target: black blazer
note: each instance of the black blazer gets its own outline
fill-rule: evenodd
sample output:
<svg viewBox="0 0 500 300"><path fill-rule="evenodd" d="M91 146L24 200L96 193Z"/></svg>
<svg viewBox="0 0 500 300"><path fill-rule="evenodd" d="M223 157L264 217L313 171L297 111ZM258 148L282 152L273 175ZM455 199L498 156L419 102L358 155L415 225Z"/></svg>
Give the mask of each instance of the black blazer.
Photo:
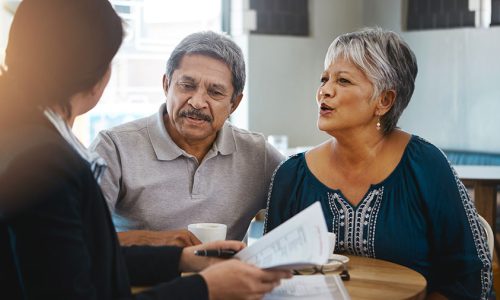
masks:
<svg viewBox="0 0 500 300"><path fill-rule="evenodd" d="M149 285L161 283L149 291L135 296L139 299L208 299L207 285L201 276L179 277L178 267L181 249L174 247L120 247L106 203L88 165L60 135L41 113L23 116L21 121L1 125L0 142L0 299L131 299L130 285Z"/></svg>

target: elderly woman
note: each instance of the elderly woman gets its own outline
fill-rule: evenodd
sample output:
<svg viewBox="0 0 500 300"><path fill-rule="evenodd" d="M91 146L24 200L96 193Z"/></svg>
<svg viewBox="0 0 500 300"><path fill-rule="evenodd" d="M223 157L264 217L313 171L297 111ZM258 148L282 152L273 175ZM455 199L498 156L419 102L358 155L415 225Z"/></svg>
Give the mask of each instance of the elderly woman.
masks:
<svg viewBox="0 0 500 300"><path fill-rule="evenodd" d="M274 270L262 270L234 259L227 260L216 264L220 259L194 256L196 249L219 248L241 249L245 246L239 241L222 241L185 248L169 247L120 247L107 205L97 182L105 167L104 161L96 154L87 150L72 133L70 128L76 116L85 113L97 104L110 78L111 61L123 41L122 21L107 0L25 0L20 3L11 27L5 60L7 68L0 77L0 299L258 299L278 284L280 279L289 276L289 272ZM130 285L157 285L138 295L131 295ZM201 272L181 278L179 272Z"/></svg>
<svg viewBox="0 0 500 300"><path fill-rule="evenodd" d="M425 140L396 128L397 121L408 104L414 89L417 67L415 55L397 34L379 29L367 29L342 35L335 39L328 50L316 97L319 110L317 126L332 137L309 151L291 157L275 171L269 195L265 231L268 232L316 201L321 203L329 229L337 235L336 252L377 258L401 264L420 272L428 280L428 299L444 297L455 299L486 299L490 294L492 283L491 264L485 235L480 228L477 212L463 185L441 151Z"/></svg>

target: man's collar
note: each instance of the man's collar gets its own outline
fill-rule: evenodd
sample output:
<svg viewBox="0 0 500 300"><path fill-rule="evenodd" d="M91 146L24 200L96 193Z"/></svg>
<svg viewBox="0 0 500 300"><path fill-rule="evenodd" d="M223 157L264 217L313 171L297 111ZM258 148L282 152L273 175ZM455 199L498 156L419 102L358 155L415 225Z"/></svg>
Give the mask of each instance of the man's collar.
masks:
<svg viewBox="0 0 500 300"><path fill-rule="evenodd" d="M221 129L218 133L217 137L213 146L212 149L219 152L222 155L228 155L236 152L236 145L234 135L231 124L227 120Z"/></svg>
<svg viewBox="0 0 500 300"><path fill-rule="evenodd" d="M163 119L166 112L166 106L164 102L160 107L158 113L148 118L147 123L147 128L150 140L158 160L173 160L180 156L192 157L192 156L179 147L172 139L166 130ZM236 145L232 128L230 122L225 122L222 128L219 132L215 141L209 153L214 151L219 153L222 155L228 155L236 152Z"/></svg>
<svg viewBox="0 0 500 300"><path fill-rule="evenodd" d="M148 118L147 123L147 129L151 143L158 160L173 160L180 156L186 154L183 150L176 145L169 135L164 125L163 116L166 112L166 106L164 102L160 107L157 114L152 116Z"/></svg>

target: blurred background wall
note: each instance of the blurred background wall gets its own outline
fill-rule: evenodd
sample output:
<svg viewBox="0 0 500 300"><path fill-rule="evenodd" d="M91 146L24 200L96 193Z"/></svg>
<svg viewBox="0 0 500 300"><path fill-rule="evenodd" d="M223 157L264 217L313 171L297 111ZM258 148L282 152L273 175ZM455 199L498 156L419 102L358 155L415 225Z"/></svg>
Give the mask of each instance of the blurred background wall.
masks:
<svg viewBox="0 0 500 300"><path fill-rule="evenodd" d="M317 108L315 102L315 93L323 67L323 59L329 44L340 33L351 31L367 26L378 26L400 33L417 55L419 69L414 96L399 122L402 128L425 138L442 148L494 152L500 152L500 25L487 28L459 28L405 31L407 2L400 0L310 0L310 37L284 37L268 35L251 34L249 38L249 82L247 90L249 98L249 129L269 134L285 134L289 136L289 145L293 147L320 143L328 137L316 129Z"/></svg>
<svg viewBox="0 0 500 300"><path fill-rule="evenodd" d="M474 28L474 13L469 11L470 4L480 0L186 0L182 2L175 0L117 0L112 2L126 22L127 34L124 44L113 65L113 77L101 102L91 113L80 118L74 129L87 145L98 131L123 122L153 113L164 100L161 83L166 61L173 46L188 33L200 30L228 30L245 52L248 74L244 100L232 118L233 122L242 127L268 135L276 134L287 135L289 147L312 146L322 142L329 137L316 128L317 110L315 94L323 67L324 55L333 39L341 33L353 31L366 26L378 26L400 33L417 55L419 70L414 95L399 124L403 129L417 134L444 149L500 153L500 0L491 0L496 22L489 28ZM13 10L18 0L0 0L0 61L2 61ZM290 14L289 8L296 12L303 30L294 29L297 34L269 33L270 24L279 25L282 32L293 29L268 12L283 10L282 15ZM463 7L457 20L470 27L420 30L419 26L429 23L445 24L451 22L458 7ZM423 12L422 18L408 22L408 8ZM220 25L227 23L229 13L230 29ZM409 23L413 24L413 30L407 30ZM262 14L255 13L258 6Z"/></svg>

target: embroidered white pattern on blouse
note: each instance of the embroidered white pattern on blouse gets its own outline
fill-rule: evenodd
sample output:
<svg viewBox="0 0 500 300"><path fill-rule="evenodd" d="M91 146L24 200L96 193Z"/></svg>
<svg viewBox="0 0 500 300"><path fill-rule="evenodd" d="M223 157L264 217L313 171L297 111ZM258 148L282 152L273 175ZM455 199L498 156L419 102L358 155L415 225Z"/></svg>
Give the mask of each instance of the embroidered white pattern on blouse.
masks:
<svg viewBox="0 0 500 300"><path fill-rule="evenodd" d="M482 289L481 294L481 299L486 300L489 296L489 292L492 287L492 264L487 243L486 233L481 229L478 218L478 213L472 200L468 193L466 188L458 176L454 168L452 167L450 162L443 151L439 149L448 162L448 164L453 173L467 217L470 226L478 256L483 265L481 272L481 285ZM429 142L419 136L419 139L429 144Z"/></svg>
<svg viewBox="0 0 500 300"><path fill-rule="evenodd" d="M478 256L484 266L481 270L481 287L482 285L481 299L488 299L489 293L491 289L492 285L491 260L487 243L487 237L479 222L475 205L469 196L466 188L458 177L456 172L453 168L452 169L460 194L471 230Z"/></svg>
<svg viewBox="0 0 500 300"><path fill-rule="evenodd" d="M328 193L329 205L333 217L332 228L334 232L338 232L336 247L336 251L345 252L356 255L361 256L376 258L375 247L375 232L378 214L380 209L381 203L383 196L384 186L369 192L361 202L356 210L352 207L348 201L342 198L338 192Z"/></svg>
<svg viewBox="0 0 500 300"><path fill-rule="evenodd" d="M290 159L299 155L300 154L296 154L289 157L289 158L281 162L275 169L272 175L270 185L268 190L267 201L265 218L264 223L264 228L263 230L264 234L268 232L267 228L268 222L268 218L269 206L273 188L275 176L277 172L284 163Z"/></svg>

